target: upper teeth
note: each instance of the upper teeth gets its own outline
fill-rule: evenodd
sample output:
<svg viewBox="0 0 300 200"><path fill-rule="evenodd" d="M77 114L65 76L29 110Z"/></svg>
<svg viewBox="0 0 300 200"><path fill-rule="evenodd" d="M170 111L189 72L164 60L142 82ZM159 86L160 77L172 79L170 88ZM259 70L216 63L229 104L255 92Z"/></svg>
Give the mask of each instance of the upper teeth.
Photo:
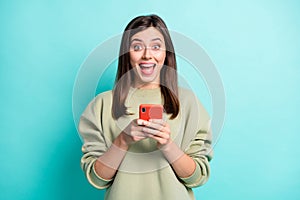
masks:
<svg viewBox="0 0 300 200"><path fill-rule="evenodd" d="M146 68L148 67L152 67L156 65L152 63L148 63L150 64L141 64L138 66Z"/></svg>

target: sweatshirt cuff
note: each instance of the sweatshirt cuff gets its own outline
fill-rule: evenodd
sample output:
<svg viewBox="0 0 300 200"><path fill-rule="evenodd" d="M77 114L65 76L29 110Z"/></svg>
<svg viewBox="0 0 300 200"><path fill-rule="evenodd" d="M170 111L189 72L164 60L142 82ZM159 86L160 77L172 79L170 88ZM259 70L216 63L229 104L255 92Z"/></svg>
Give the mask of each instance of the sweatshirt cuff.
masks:
<svg viewBox="0 0 300 200"><path fill-rule="evenodd" d="M113 179L110 179L108 180L101 177L96 173L94 166L95 162L92 165L89 175L88 173L87 176L87 177L90 183L95 187L99 189L104 189L109 187L110 186Z"/></svg>
<svg viewBox="0 0 300 200"><path fill-rule="evenodd" d="M183 177L179 177L183 182L186 187L195 187L199 184L197 184L201 178L201 170L199 165L196 161L195 164L196 162L196 167L193 173L193 174L188 177L182 178Z"/></svg>

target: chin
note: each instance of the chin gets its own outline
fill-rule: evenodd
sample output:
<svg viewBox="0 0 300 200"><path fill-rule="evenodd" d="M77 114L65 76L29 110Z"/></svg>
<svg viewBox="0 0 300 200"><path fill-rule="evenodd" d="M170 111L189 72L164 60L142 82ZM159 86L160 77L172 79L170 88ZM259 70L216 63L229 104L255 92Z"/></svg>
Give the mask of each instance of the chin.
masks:
<svg viewBox="0 0 300 200"><path fill-rule="evenodd" d="M139 78L141 83L144 84L156 83L156 84L160 82L158 81L157 80L157 76L153 76L149 77L140 76Z"/></svg>
<svg viewBox="0 0 300 200"><path fill-rule="evenodd" d="M156 83L155 79L147 79L143 78L139 80L141 80L141 83L146 84L152 83Z"/></svg>

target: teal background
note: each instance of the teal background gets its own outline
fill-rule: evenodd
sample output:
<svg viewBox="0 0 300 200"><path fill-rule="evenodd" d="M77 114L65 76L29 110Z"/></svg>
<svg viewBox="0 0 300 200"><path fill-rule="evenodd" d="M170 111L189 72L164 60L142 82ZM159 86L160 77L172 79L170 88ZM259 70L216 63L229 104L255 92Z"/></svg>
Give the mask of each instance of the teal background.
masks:
<svg viewBox="0 0 300 200"><path fill-rule="evenodd" d="M81 142L73 121L72 110L72 92L76 74L84 60L95 47L109 38L122 32L128 22L137 15L155 13L163 18L170 29L177 31L191 38L204 48L215 64L222 78L226 92L226 118L221 138L216 146L214 159L211 163L212 173L209 182L202 187L195 189L196 199L300 199L300 172L299 149L300 73L300 25L299 2L290 0L286 1L212 1L139 1L37 1L0 1L0 71L1 105L0 176L0 199L102 199L103 192L93 188L87 182L79 166Z"/></svg>

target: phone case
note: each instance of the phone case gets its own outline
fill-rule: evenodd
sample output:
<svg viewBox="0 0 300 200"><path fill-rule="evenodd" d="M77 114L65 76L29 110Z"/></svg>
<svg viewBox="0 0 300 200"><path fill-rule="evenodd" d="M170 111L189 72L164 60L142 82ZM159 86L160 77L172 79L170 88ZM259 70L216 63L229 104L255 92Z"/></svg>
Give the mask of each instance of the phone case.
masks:
<svg viewBox="0 0 300 200"><path fill-rule="evenodd" d="M163 115L163 106L158 104L141 104L139 108L139 118L144 120L155 119L162 119Z"/></svg>

